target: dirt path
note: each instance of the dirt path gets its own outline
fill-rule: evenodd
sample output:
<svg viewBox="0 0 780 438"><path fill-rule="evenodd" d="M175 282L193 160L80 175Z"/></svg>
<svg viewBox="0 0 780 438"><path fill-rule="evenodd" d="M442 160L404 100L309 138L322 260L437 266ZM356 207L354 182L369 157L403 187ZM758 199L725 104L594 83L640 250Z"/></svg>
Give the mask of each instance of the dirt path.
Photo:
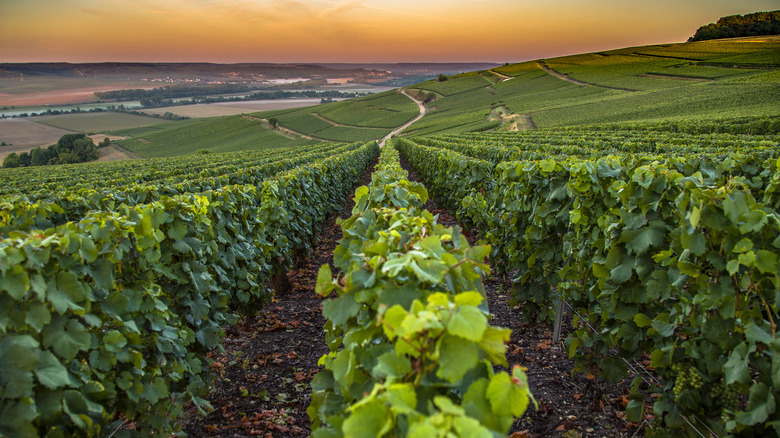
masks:
<svg viewBox="0 0 780 438"><path fill-rule="evenodd" d="M343 127L359 129L379 130L383 131L388 128L382 128L366 126L352 125L343 124L330 119L316 112L309 113L320 119L337 127Z"/></svg>
<svg viewBox="0 0 780 438"><path fill-rule="evenodd" d="M392 137L397 135L404 130L410 126L424 117L427 113L427 109L424 105L422 101L416 99L409 94L405 89L401 89L401 93L403 94L416 103L419 109L419 114L414 118L405 124L395 129L385 136L379 143L379 147L384 147L386 141Z"/></svg>
<svg viewBox="0 0 780 438"><path fill-rule="evenodd" d="M593 86L595 85L573 79L569 77L565 74L560 73L548 67L544 61L538 60L536 63L538 67L550 74L562 80L566 81L582 86Z"/></svg>
<svg viewBox="0 0 780 438"><path fill-rule="evenodd" d="M499 82L499 83L512 79L513 77L505 75L496 71L492 69L489 69L488 72L489 72L501 78L501 79Z"/></svg>
<svg viewBox="0 0 780 438"><path fill-rule="evenodd" d="M342 143L346 143L341 141L331 140L325 139L312 136L287 128L277 124L277 128L273 128L269 121L266 119L259 119L262 123L268 127L269 129L278 131L283 134L301 137L305 139L316 140L325 142Z"/></svg>
<svg viewBox="0 0 780 438"><path fill-rule="evenodd" d="M635 92L639 90L623 88L606 86L597 84L589 83L570 78L567 74L563 74L552 69L542 60L537 60L536 62L537 66L549 74L554 76L562 80L566 81L582 86L586 86L595 87L613 90L631 92Z"/></svg>

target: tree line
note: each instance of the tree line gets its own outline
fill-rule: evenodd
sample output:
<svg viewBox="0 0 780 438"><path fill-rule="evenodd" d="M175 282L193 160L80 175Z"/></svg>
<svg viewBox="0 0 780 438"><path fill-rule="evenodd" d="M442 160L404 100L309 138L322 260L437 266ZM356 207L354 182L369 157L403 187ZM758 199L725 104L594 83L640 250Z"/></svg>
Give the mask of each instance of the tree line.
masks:
<svg viewBox="0 0 780 438"><path fill-rule="evenodd" d="M711 23L699 28L694 35L689 38L688 42L747 36L772 35L780 34L780 10L768 12L758 12L744 15L734 15L722 17L715 23Z"/></svg>
<svg viewBox="0 0 780 438"><path fill-rule="evenodd" d="M14 152L7 155L3 161L3 168L7 168L64 164L77 163L91 161L98 158L98 148L91 139L81 132L76 134L67 134L61 137L56 144L46 147L48 148L36 147L29 152L23 152L19 154ZM103 147L111 143L107 136L100 146Z"/></svg>

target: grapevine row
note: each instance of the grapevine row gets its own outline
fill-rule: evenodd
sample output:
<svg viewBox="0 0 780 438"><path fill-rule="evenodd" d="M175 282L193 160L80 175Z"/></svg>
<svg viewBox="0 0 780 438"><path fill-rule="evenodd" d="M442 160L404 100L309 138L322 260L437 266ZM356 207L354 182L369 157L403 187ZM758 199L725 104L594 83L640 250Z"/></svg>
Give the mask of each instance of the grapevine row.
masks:
<svg viewBox="0 0 780 438"><path fill-rule="evenodd" d="M250 314L270 298L265 286L272 275L288 271L292 254L308 249L324 217L342 207L344 198L379 151L375 142L288 171L255 185L233 185L210 191L164 196L146 204L117 206L116 211L93 211L79 220L48 229L15 232L0 242L0 380L0 433L11 437L46 436L108 436L125 421L134 421L138 433L166 437L177 429L174 419L182 415L182 407L190 401L200 410L209 410L205 395L210 365L206 352L221 348L222 324L234 322L238 313Z"/></svg>
<svg viewBox="0 0 780 438"><path fill-rule="evenodd" d="M502 162L496 166L443 149L432 148L401 140L397 146L423 180L443 199L463 200L460 206L453 205L462 221L475 225L494 247L491 257L498 269L514 275L513 299L522 305L526 318L551 319L553 304L559 294L587 319L567 340L569 352L581 369L599 367L604 377L615 381L628 373L623 360L647 360L664 383L651 390L660 394L653 407L661 432L689 427L683 417L698 428L719 433L752 433L758 436L780 432L780 341L777 336L780 289L780 161L736 153L724 162L700 157L671 157L654 159L625 155L595 159L577 158ZM636 380L628 411L630 419L639 420L644 403Z"/></svg>
<svg viewBox="0 0 780 438"><path fill-rule="evenodd" d="M313 436L386 437L425 437L432 436L482 437L506 436L515 417L523 414L532 398L523 369L516 366L511 373L494 371L493 365L507 365L505 351L511 330L490 326L481 276L490 272L484 260L490 249L486 246L471 247L457 228L447 228L438 224L430 212L421 208L428 196L422 184L409 182L398 161L398 152L389 146L384 148L370 186L356 189L353 216L341 223L344 236L334 253L334 264L344 275L333 280L329 264L320 269L316 291L324 296L335 290L339 296L323 303L326 337L330 351L319 360L324 369L312 379L312 401L308 411L313 423Z"/></svg>
<svg viewBox="0 0 780 438"><path fill-rule="evenodd" d="M48 194L42 199L24 194L7 196L0 198L0 234L6 234L11 231L31 228L44 229L71 221L77 221L90 211L113 211L121 204L132 206L152 202L163 196L175 196L180 194L201 193L235 185L252 185L259 186L266 179L285 171L289 171L299 166L361 147L359 144L333 146L321 151L299 154L293 158L279 159L254 165L232 167L228 169L220 168L223 173L205 174L188 174L168 179L160 183L135 184L119 188L76 189L64 188Z"/></svg>

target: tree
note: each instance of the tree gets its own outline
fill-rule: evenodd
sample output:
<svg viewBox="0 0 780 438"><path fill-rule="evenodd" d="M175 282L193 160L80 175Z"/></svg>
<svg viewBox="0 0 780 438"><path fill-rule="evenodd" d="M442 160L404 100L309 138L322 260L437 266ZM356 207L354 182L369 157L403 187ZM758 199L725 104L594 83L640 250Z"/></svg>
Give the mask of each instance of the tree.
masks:
<svg viewBox="0 0 780 438"><path fill-rule="evenodd" d="M9 168L20 167L20 159L18 154L12 152L12 153L6 156L3 162L3 168Z"/></svg>
<svg viewBox="0 0 780 438"><path fill-rule="evenodd" d="M442 82L446 81L448 78L447 76L442 73L438 75L437 81Z"/></svg>
<svg viewBox="0 0 780 438"><path fill-rule="evenodd" d="M276 129L278 125L278 119L272 117L268 119L269 124L273 127L272 128Z"/></svg>
<svg viewBox="0 0 780 438"><path fill-rule="evenodd" d="M30 154L31 158L31 166L39 166L46 165L50 158L49 154L48 149L44 149L39 147L37 147L32 150Z"/></svg>
<svg viewBox="0 0 780 438"><path fill-rule="evenodd" d="M111 141L108 136L105 136L99 147L106 147L111 145Z"/></svg>
<svg viewBox="0 0 780 438"><path fill-rule="evenodd" d="M30 166L31 164L31 158L29 153L27 152L23 152L19 154L20 166L25 167Z"/></svg>

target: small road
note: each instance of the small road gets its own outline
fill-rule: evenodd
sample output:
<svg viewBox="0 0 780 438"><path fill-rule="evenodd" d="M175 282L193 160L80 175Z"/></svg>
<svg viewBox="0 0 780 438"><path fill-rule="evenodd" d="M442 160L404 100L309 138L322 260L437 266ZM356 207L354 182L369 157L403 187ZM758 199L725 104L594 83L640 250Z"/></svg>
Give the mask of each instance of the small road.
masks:
<svg viewBox="0 0 780 438"><path fill-rule="evenodd" d="M497 76L501 79L498 83L503 82L512 79L513 77L500 73L492 69L490 69L487 71Z"/></svg>
<svg viewBox="0 0 780 438"><path fill-rule="evenodd" d="M536 61L537 66L549 74L554 76L562 80L566 81L582 86L587 86L615 90L619 91L634 92L639 91L637 90L624 88L614 87L607 86L584 82L574 79L570 78L567 74L563 74L556 71L547 66L545 62L541 60Z"/></svg>
<svg viewBox="0 0 780 438"><path fill-rule="evenodd" d="M427 108L424 106L423 102L416 99L409 94L407 92L405 89L401 89L401 93L416 103L419 109L419 114L414 118L405 124L395 129L385 136L379 143L379 147L384 147L387 140L396 135L410 126L414 123L418 121L425 116L427 112Z"/></svg>
<svg viewBox="0 0 780 438"><path fill-rule="evenodd" d="M562 74L548 67L544 61L538 60L536 63L538 67L550 74L561 79L578 85L585 86L591 86L593 85L573 79L564 74Z"/></svg>

